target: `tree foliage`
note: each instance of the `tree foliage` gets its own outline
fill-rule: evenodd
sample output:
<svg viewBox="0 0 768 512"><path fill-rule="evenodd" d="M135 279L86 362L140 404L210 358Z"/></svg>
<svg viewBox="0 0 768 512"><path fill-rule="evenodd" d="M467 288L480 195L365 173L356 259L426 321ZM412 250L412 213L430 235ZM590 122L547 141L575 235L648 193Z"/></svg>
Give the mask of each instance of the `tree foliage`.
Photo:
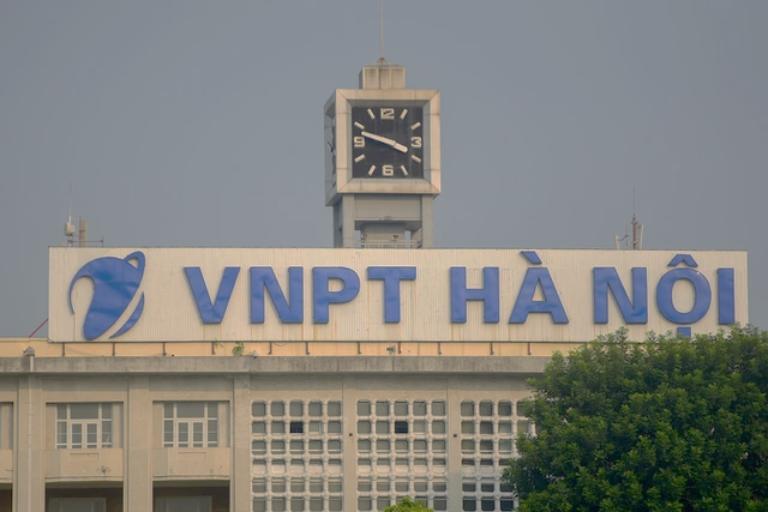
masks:
<svg viewBox="0 0 768 512"><path fill-rule="evenodd" d="M383 512L432 512L432 509L427 508L427 507L419 502L414 501L410 498L406 497L398 503L385 508Z"/></svg>
<svg viewBox="0 0 768 512"><path fill-rule="evenodd" d="M645 343L629 342L624 331L597 341L565 357L555 355L542 376L532 381L535 396L523 405L523 411L536 423L536 438L518 438L519 459L512 462L505 475L521 497L521 511L647 511L670 512L705 511L768 511L768 334L754 329L735 329L728 333L684 339L650 337Z"/></svg>

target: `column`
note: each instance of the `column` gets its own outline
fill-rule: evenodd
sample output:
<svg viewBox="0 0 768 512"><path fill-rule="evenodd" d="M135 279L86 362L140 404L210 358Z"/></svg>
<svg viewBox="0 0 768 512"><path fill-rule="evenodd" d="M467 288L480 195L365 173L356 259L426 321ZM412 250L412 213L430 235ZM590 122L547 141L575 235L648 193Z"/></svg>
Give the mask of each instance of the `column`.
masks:
<svg viewBox="0 0 768 512"><path fill-rule="evenodd" d="M230 510L234 512L250 512L251 502L251 413L250 386L250 375L234 375L233 382L232 419L231 452L232 456L232 462L230 482Z"/></svg>
<svg viewBox="0 0 768 512"><path fill-rule="evenodd" d="M125 419L126 431L124 435L125 476L123 489L124 499L124 511L129 512L145 512L153 510L153 487L152 466L153 426L152 401L150 391L150 376L133 376L129 378L128 397L125 409ZM162 435L159 431L155 435Z"/></svg>
<svg viewBox="0 0 768 512"><path fill-rule="evenodd" d="M433 233L433 216L432 212L433 200L433 196L421 196L421 223L420 236L423 248L432 248L434 244Z"/></svg>
<svg viewBox="0 0 768 512"><path fill-rule="evenodd" d="M357 416L358 380L353 376L340 376L342 383L341 389L342 395L343 426L344 438L342 451L343 461L343 511L357 511Z"/></svg>
<svg viewBox="0 0 768 512"><path fill-rule="evenodd" d="M352 195L346 194L342 196L341 203L342 241L342 247L357 247L357 242L355 230L355 197Z"/></svg>
<svg viewBox="0 0 768 512"><path fill-rule="evenodd" d="M14 512L45 512L45 464L44 459L45 451L45 408L42 389L42 379L33 375L19 376L17 408L14 412L17 420L16 438L14 444L13 505ZM53 426L49 426L49 435L54 435Z"/></svg>
<svg viewBox="0 0 768 512"><path fill-rule="evenodd" d="M447 390L448 432L449 432L448 443L448 510L462 510L462 476L461 453L461 423L460 404L461 400L457 397L455 392L457 385L461 385L462 379L457 379Z"/></svg>

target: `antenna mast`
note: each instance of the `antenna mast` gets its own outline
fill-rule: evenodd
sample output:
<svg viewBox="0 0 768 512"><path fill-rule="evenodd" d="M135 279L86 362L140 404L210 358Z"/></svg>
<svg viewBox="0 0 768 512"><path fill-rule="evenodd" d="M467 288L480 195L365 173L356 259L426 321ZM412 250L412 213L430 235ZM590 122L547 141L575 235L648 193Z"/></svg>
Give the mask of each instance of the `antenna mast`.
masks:
<svg viewBox="0 0 768 512"><path fill-rule="evenodd" d="M636 192L633 186L633 214L631 224L631 246L632 250L641 250L643 242L643 236L644 226L637 220L636 211Z"/></svg>
<svg viewBox="0 0 768 512"><path fill-rule="evenodd" d="M379 62L381 63L385 62L384 53L384 21L383 4L383 0L378 0L379 28Z"/></svg>
<svg viewBox="0 0 768 512"><path fill-rule="evenodd" d="M638 221L636 213L636 194L633 186L633 213L628 234L626 231L623 237L615 236L614 239L616 249L642 250L643 246L644 225Z"/></svg>

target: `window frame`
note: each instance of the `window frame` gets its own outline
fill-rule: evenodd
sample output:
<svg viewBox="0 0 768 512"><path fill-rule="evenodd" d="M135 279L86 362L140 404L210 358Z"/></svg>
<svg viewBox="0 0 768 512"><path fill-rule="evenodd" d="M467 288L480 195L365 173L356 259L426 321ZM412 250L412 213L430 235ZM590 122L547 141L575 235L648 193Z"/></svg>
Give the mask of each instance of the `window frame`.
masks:
<svg viewBox="0 0 768 512"><path fill-rule="evenodd" d="M98 449L111 448L115 447L114 430L114 402L73 402L54 404L56 408L55 419L54 443L56 449ZM83 405L97 405L97 413L95 418L72 418L72 406ZM90 427L94 428L95 442L91 443L88 439ZM75 430L79 431L79 443L74 443ZM64 417L60 414L64 411ZM64 434L63 441L61 434Z"/></svg>
<svg viewBox="0 0 768 512"><path fill-rule="evenodd" d="M211 401L174 401L170 402L161 402L162 410L162 448L182 448L186 449L217 448L221 446L220 437L221 427L219 402ZM203 416L180 417L178 408L183 404L201 404L203 408ZM182 445L181 436L182 429L185 433L185 441ZM196 441L196 436L199 432L200 442ZM168 416L169 406L172 414ZM215 411L215 415L211 415L211 411ZM170 432L170 441L167 439ZM212 433L214 438L210 438Z"/></svg>

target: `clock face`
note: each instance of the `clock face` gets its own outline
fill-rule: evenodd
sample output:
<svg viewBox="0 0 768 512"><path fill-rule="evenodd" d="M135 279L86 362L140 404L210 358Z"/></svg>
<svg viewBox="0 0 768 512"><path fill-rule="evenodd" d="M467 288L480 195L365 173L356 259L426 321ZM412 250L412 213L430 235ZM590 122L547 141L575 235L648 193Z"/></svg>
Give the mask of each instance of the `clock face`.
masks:
<svg viewBox="0 0 768 512"><path fill-rule="evenodd" d="M424 166L423 110L421 106L390 104L385 103L368 106L352 106L352 114L351 141L353 178L379 178L392 179L423 178Z"/></svg>

